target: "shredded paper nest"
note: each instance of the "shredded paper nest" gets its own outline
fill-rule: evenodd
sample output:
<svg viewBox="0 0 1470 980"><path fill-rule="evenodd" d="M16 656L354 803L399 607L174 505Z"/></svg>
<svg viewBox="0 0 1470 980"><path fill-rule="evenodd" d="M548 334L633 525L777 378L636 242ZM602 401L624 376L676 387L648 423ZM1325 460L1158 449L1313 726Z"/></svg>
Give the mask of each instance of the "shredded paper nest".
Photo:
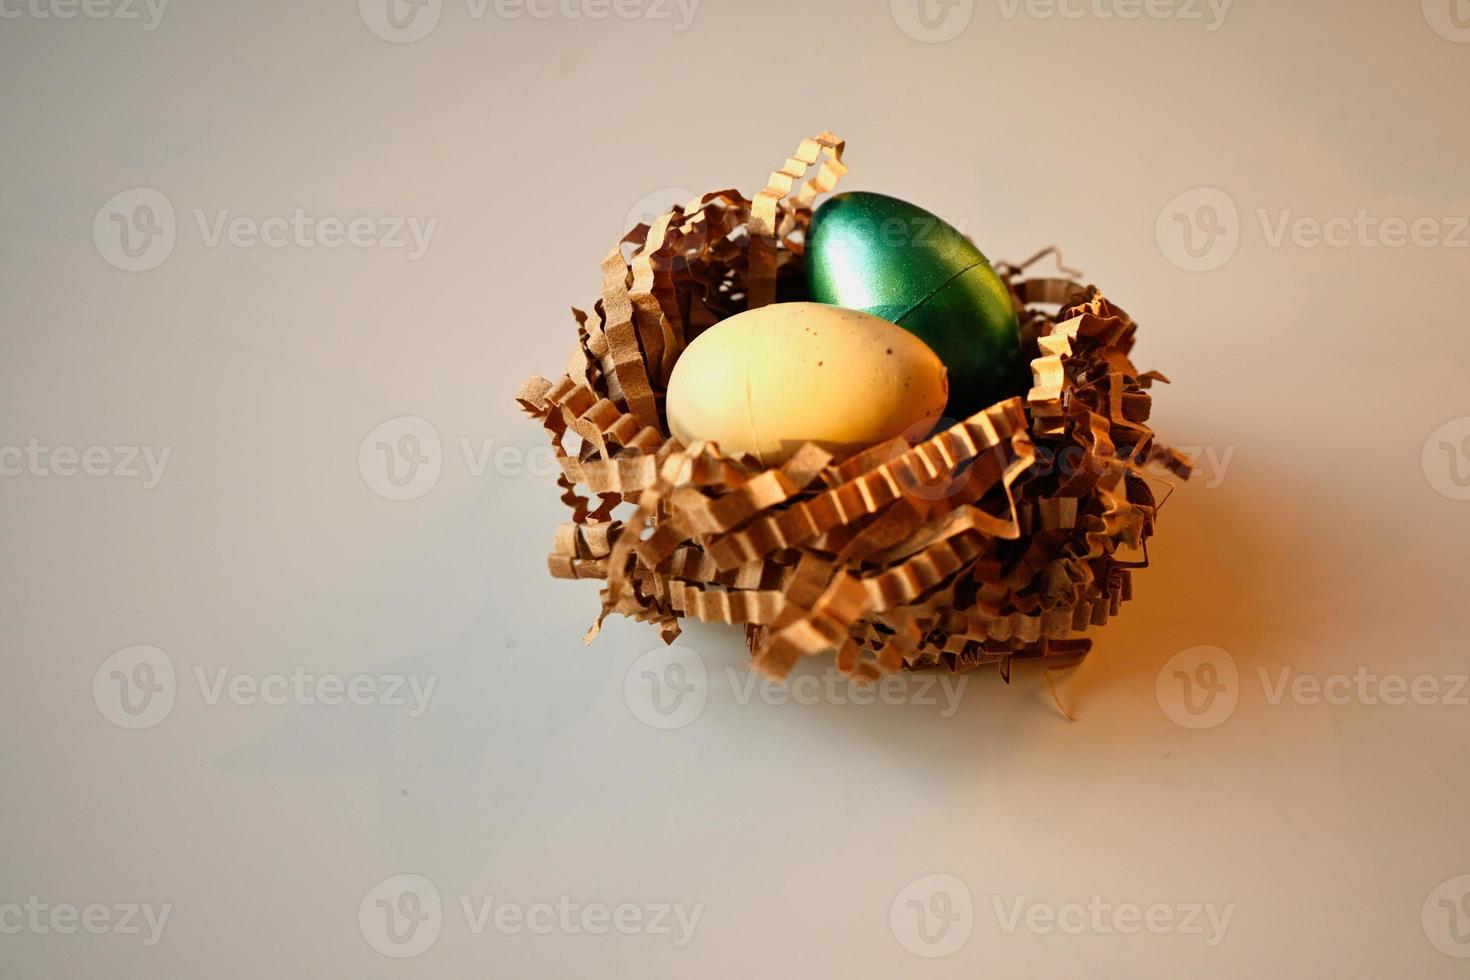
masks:
<svg viewBox="0 0 1470 980"><path fill-rule="evenodd" d="M842 140L826 133L804 142L752 201L733 190L709 193L630 231L602 262L603 291L591 315L575 309L578 338L562 378L528 378L517 400L549 433L563 472L559 482L573 518L557 529L549 569L556 578L606 580L593 638L610 612L657 624L665 643L679 635L681 618L742 625L757 668L784 677L801 656L835 653L838 669L861 681L903 668L965 669L996 662L1007 679L1012 659L1079 658L1091 645L1079 632L1105 623L1131 595L1131 570L1143 567L1159 504L1153 489L1160 468L1187 477L1188 460L1154 442L1148 388L1163 376L1138 372L1129 360L1136 324L1097 289L1062 278L1025 278L1025 266L998 265L1019 311L1034 387L914 444L898 439L839 461L810 443L777 468L722 456L713 443L681 445L669 435L661 404L674 363L692 338L726 316L802 294L804 238L816 197L832 190L845 171Z"/></svg>

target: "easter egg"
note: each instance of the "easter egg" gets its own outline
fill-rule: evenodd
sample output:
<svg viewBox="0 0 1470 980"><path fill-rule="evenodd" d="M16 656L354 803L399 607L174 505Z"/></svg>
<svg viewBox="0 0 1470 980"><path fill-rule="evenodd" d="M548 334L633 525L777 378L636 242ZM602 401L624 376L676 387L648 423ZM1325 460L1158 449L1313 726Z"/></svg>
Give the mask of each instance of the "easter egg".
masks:
<svg viewBox="0 0 1470 980"><path fill-rule="evenodd" d="M980 250L955 228L927 211L895 198L875 193L857 192L833 196L814 213L805 248L808 290L812 300L860 310L893 322L920 337L948 366L951 391L949 415L960 419L1024 389L1017 316L1008 289Z"/></svg>
<svg viewBox="0 0 1470 980"><path fill-rule="evenodd" d="M946 370L938 356L913 334L886 320L865 313L822 304L797 302L774 304L744 312L713 325L691 342L676 362L667 388L666 411L671 434L685 446L696 440L714 441L726 456L750 455L764 465L779 464L809 441L840 457L903 434L923 436L943 412L948 394Z"/></svg>

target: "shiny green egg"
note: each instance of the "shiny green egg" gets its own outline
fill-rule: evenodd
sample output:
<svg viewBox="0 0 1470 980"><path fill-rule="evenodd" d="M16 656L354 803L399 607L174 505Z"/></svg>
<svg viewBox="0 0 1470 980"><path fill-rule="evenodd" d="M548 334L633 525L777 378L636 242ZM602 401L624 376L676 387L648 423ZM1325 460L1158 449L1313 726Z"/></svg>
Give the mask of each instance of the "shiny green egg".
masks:
<svg viewBox="0 0 1470 980"><path fill-rule="evenodd" d="M982 252L957 229L921 207L878 193L856 192L833 196L814 213L805 248L808 291L813 301L859 310L896 323L924 340L948 368L951 395L947 413L961 419L1025 389L1025 377L1020 353L1018 320L1009 291Z"/></svg>

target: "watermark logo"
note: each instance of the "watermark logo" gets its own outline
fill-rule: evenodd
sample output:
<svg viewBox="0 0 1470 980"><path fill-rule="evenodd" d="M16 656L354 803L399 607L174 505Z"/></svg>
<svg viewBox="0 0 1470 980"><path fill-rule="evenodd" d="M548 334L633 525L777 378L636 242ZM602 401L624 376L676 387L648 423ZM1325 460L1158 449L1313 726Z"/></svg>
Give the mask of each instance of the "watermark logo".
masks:
<svg viewBox="0 0 1470 980"><path fill-rule="evenodd" d="M1004 19L1013 20L1023 12L1030 19L1045 21L1057 19L1075 21L1090 19L1103 21L1114 20L1132 21L1142 19L1203 24L1205 32L1216 33L1225 23L1233 0L997 0Z"/></svg>
<svg viewBox="0 0 1470 980"><path fill-rule="evenodd" d="M1115 901L1096 894L1085 900L1054 902L1033 900L1028 896L991 894L988 903L1000 934L1010 936L1022 932L1042 936L1058 933L1066 935L1130 936L1142 934L1198 937L1208 949L1223 943L1236 910L1235 903L1192 902L1143 904L1129 901ZM904 949L917 956L930 959L950 956L962 949L971 937L977 916L971 891L964 881L950 874L938 873L921 877L903 888L890 904L890 924L895 937Z"/></svg>
<svg viewBox="0 0 1470 980"><path fill-rule="evenodd" d="M722 672L737 704L747 705L757 700L768 705L830 706L907 705L937 708L941 720L955 716L971 676L967 673L956 674L941 670L925 671L898 671L886 674L871 682L858 682L829 665L819 673L799 673L783 678L762 675L746 666L726 665Z"/></svg>
<svg viewBox="0 0 1470 980"><path fill-rule="evenodd" d="M492 16L497 20L510 21L588 20L601 21L613 17L623 20L640 20L671 22L676 33L687 31L692 24L701 0L465 0L465 14L471 21L480 21ZM364 23L375 36L392 43L409 43L423 39L437 27L443 11L443 0L359 0L359 13Z"/></svg>
<svg viewBox="0 0 1470 980"><path fill-rule="evenodd" d="M443 0L359 0L359 13L365 25L376 36L391 43L410 43L426 37L437 25L441 17Z"/></svg>
<svg viewBox="0 0 1470 980"><path fill-rule="evenodd" d="M895 938L905 950L920 958L935 959L951 956L965 946L973 931L975 916L973 896L963 879L945 873L933 873L913 880L894 897L889 910L890 927Z"/></svg>
<svg viewBox="0 0 1470 980"><path fill-rule="evenodd" d="M409 262L416 262L428 253L439 219L405 215L318 215L298 207L287 213L260 216L234 213L230 208L191 208L194 227L205 249L332 250L340 249L402 251ZM173 203L160 189L139 186L119 193L104 203L93 218L93 240L99 254L112 266L127 272L145 272L158 268L171 256L179 240L180 224Z"/></svg>
<svg viewBox="0 0 1470 980"><path fill-rule="evenodd" d="M427 712L439 680L438 675L312 673L300 665L288 672L255 675L237 672L224 665L210 672L197 664L192 670L202 703L210 708L226 703L242 707L303 707L372 706L405 708L408 718L417 720ZM169 717L182 687L171 658L157 646L139 645L115 652L95 672L92 685L93 701L104 717L120 727L134 730L154 727Z"/></svg>
<svg viewBox="0 0 1470 980"><path fill-rule="evenodd" d="M1257 209L1257 216L1265 242L1269 248L1281 248L1288 244L1301 249L1324 247L1340 250L1354 248L1362 249L1441 248L1470 249L1470 216L1394 215L1378 215L1360 207L1352 215L1342 214L1321 218L1286 208L1274 214L1266 209Z"/></svg>
<svg viewBox="0 0 1470 980"><path fill-rule="evenodd" d="M397 874L384 879L370 889L359 905L358 920L361 933L369 946L382 955L392 958L411 958L424 954L438 941L443 925L443 910L441 896L436 886L426 877L416 874Z"/></svg>
<svg viewBox="0 0 1470 980"><path fill-rule="evenodd" d="M395 673L342 675L333 673L315 674L298 665L291 672L260 675L233 672L226 666L217 668L211 676L203 667L195 666L193 672L204 703L212 707L226 701L241 707L267 706L336 707L341 705L403 707L409 719L420 719L428 709L439 680L438 675L416 675Z"/></svg>
<svg viewBox="0 0 1470 980"><path fill-rule="evenodd" d="M674 206L684 206L699 198L695 191L683 187L664 187L653 191L638 200L629 210L618 233L621 236L639 224L652 225L658 218L672 210Z"/></svg>
<svg viewBox="0 0 1470 980"><path fill-rule="evenodd" d="M1213 187L1202 187L1186 191L1176 196L1163 207L1156 222L1156 240L1165 257L1181 269L1194 272L1212 271L1221 268L1233 258L1239 246L1241 229L1238 209L1232 197L1223 190Z"/></svg>
<svg viewBox="0 0 1470 980"><path fill-rule="evenodd" d="M1470 500L1470 417L1461 417L1446 422L1434 431L1425 441L1421 457L1422 469L1431 487L1444 497L1455 500Z"/></svg>
<svg viewBox="0 0 1470 980"><path fill-rule="evenodd" d="M1206 489L1215 489L1222 485L1228 473L1237 447L1231 446L1176 445L1173 447L1191 460L1191 486L1197 484ZM1162 478L1169 479L1173 475L1157 461L1148 466Z"/></svg>
<svg viewBox="0 0 1470 980"><path fill-rule="evenodd" d="M1206 948L1216 947L1224 940L1236 908L1235 904L1197 903L1153 903L1145 906L1132 902L1113 902L1095 894L1085 902L1077 901L1058 903L1036 902L1023 895L1013 896L1008 900L997 895L990 898L1001 932L1009 936L1023 930L1034 935L1048 935L1059 932L1065 935L1135 935L1145 932L1156 935L1200 936Z"/></svg>
<svg viewBox="0 0 1470 980"><path fill-rule="evenodd" d="M690 944L704 912L704 905L669 902L620 902L583 901L563 893L553 901L516 902L497 895L460 895L447 906L434 882L419 874L397 874L380 881L364 897L358 907L359 928L368 945L384 956L401 959L420 956L437 942L453 909L457 908L467 934L478 937L491 932L502 935L560 936L617 934L669 937L676 949Z"/></svg>
<svg viewBox="0 0 1470 980"><path fill-rule="evenodd" d="M366 485L379 496L392 501L408 501L420 498L433 489L442 475L443 451L439 433L431 422L416 416L400 416L381 423L366 435L359 446L358 459L359 471Z"/></svg>
<svg viewBox="0 0 1470 980"><path fill-rule="evenodd" d="M267 249L334 250L346 247L356 250L403 251L408 262L417 262L427 253L438 225L438 219L406 215L373 216L360 214L347 217L311 214L299 207L286 214L274 214L263 217L233 213L229 208L193 209L194 223L204 246L213 250L225 245L238 250Z"/></svg>
<svg viewBox="0 0 1470 980"><path fill-rule="evenodd" d="M1288 664L1274 667L1258 666L1254 674L1266 705L1393 707L1412 705L1422 707L1470 707L1470 674L1425 674L1379 673L1362 664L1353 671L1322 674L1300 671ZM1232 658L1218 647L1193 647L1171 658L1157 676L1157 698L1167 717L1183 727L1195 729L1216 728L1232 715L1246 687Z"/></svg>
<svg viewBox="0 0 1470 980"><path fill-rule="evenodd" d="M1404 705L1470 707L1470 675L1464 674L1379 674L1361 665L1352 673L1317 674L1297 672L1290 666L1277 667L1274 678L1271 670L1263 666L1256 669L1267 703L1274 706L1288 701L1303 706L1328 705L1400 706Z"/></svg>
<svg viewBox="0 0 1470 980"><path fill-rule="evenodd" d="M1216 646L1197 646L1178 652L1163 665L1156 678L1156 698L1165 715L1172 721L1185 728L1200 730L1218 727L1232 715L1239 701L1241 687L1237 665L1228 652Z"/></svg>
<svg viewBox="0 0 1470 980"><path fill-rule="evenodd" d="M686 947L692 940L704 910L703 904L625 902L613 905L602 902L584 902L564 894L554 902L547 901L524 903L504 900L497 896L460 896L459 903L469 933L478 936L490 929L504 935L604 935L615 932L621 935L669 936L675 948Z"/></svg>
<svg viewBox="0 0 1470 980"><path fill-rule="evenodd" d="M975 11L975 0L890 0L890 12L895 23L909 38L926 43L940 43L951 40L963 33L972 21Z"/></svg>
<svg viewBox="0 0 1470 980"><path fill-rule="evenodd" d="M49 903L41 900L39 896L30 895L25 902L0 902L0 935L71 935L82 932L92 935L138 936L145 949L156 946L162 937L173 911L172 903L155 906L149 903L119 903L115 904L91 903L80 906L71 902Z"/></svg>
<svg viewBox="0 0 1470 980"><path fill-rule="evenodd" d="M142 489L151 490L160 484L172 455L173 447L95 445L80 447L71 445L51 446L40 443L38 439L31 436L24 445L0 445L0 477L69 478L79 475L141 480Z"/></svg>
<svg viewBox="0 0 1470 980"><path fill-rule="evenodd" d="M466 0L469 17L480 21L492 8L495 18L503 20L517 20L527 18L537 21L562 20L583 20L602 21L612 16L625 21L637 20L671 23L674 33L683 33L691 27L701 0Z"/></svg>
<svg viewBox="0 0 1470 980"><path fill-rule="evenodd" d="M712 675L697 652L683 647L655 647L633 663L625 677L624 695L634 715L652 727L669 730L692 724L704 710L712 687L722 681L735 704L745 706L754 703L777 707L902 705L936 709L941 720L953 717L958 711L971 675L940 671L897 671L863 684L830 665L819 672L803 672L780 678L762 674L743 664L728 664Z"/></svg>
<svg viewBox="0 0 1470 980"><path fill-rule="evenodd" d="M615 232L620 238L641 223L652 227L656 220L677 206L685 206L698 199L697 193L685 187L664 187L646 194L633 205L624 217L622 226ZM688 268L690 254L706 243L702 233L697 233L692 240L686 239L680 252L655 255L652 260L655 269L663 270Z"/></svg>
<svg viewBox="0 0 1470 980"><path fill-rule="evenodd" d="M563 471L554 447L543 443L527 449L515 444L496 444L495 438L473 438L464 435L457 437L458 455L448 452L434 423L417 416L401 416L381 423L365 436L358 449L359 472L369 490L387 500L408 501L420 499L435 488L448 461L455 458L462 459L465 471L470 477L478 479L490 474L509 479L528 478L553 482Z"/></svg>
<svg viewBox="0 0 1470 980"><path fill-rule="evenodd" d="M624 680L624 697L631 711L644 724L659 730L675 730L693 723L704 711L709 696L709 677L703 658L693 649L676 645L654 647L635 660L626 673Z"/></svg>
<svg viewBox="0 0 1470 980"><path fill-rule="evenodd" d="M1458 959L1470 958L1470 874L1461 874L1446 880L1433 889L1424 902L1421 913L1423 930L1430 943L1443 954Z"/></svg>
<svg viewBox="0 0 1470 980"><path fill-rule="evenodd" d="M143 32L147 33L155 31L163 19L169 0L0 0L0 19L11 20L24 18L69 21L81 17L90 20L140 21Z"/></svg>
<svg viewBox="0 0 1470 980"><path fill-rule="evenodd" d="M881 218L855 217L833 230L824 233L823 247L834 255L856 259L863 258L875 242L893 250L908 249L938 250L960 246L965 242L967 229L971 223L969 218L958 216L951 222L931 214L917 214L910 216L890 216Z"/></svg>
<svg viewBox="0 0 1470 980"><path fill-rule="evenodd" d="M1434 32L1444 39L1457 43L1470 43L1470 0L1422 0L1423 13L1426 21Z"/></svg>
<svg viewBox="0 0 1470 980"><path fill-rule="evenodd" d="M162 192L152 187L135 187L118 193L103 204L94 216L93 229L94 244L102 258L117 269L127 272L145 272L161 266L172 253L177 241L177 221L172 201Z"/></svg>
<svg viewBox="0 0 1470 980"><path fill-rule="evenodd" d="M94 675L92 689L94 703L103 717L118 727L130 730L142 730L156 726L168 717L174 706L178 686L173 662L163 650L151 645L134 645L115 652L100 665Z"/></svg>
<svg viewBox="0 0 1470 980"><path fill-rule="evenodd" d="M1327 249L1335 250L1470 249L1470 215L1388 214L1375 213L1366 208L1324 216L1300 213L1293 208L1255 209L1262 243L1268 248ZM1157 220L1156 235L1163 254L1175 265L1188 271L1205 272L1220 268L1234 256L1244 232L1236 202L1219 188L1198 188L1181 194L1164 207Z"/></svg>

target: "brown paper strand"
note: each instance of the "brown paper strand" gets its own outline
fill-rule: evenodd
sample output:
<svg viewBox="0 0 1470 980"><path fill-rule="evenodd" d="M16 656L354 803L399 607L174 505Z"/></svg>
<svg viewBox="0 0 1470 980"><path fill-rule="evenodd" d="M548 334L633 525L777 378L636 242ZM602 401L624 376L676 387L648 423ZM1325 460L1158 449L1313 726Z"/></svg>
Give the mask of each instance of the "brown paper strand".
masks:
<svg viewBox="0 0 1470 980"><path fill-rule="evenodd" d="M576 311L577 341L561 379L529 378L516 396L521 408L547 428L563 472L559 484L573 519L556 530L548 564L553 577L603 579L602 610L586 639L614 612L657 625L666 643L678 636L680 617L743 625L757 669L783 677L801 657L830 653L841 671L860 683L899 668L968 670L995 663L1007 681L1014 660L1079 661L1092 645L1077 633L1106 623L1132 595L1132 569L1144 567L1159 505L1149 481L1164 482L1160 470L1187 479L1189 458L1155 442L1149 424L1152 385L1168 381L1158 372L1138 372L1128 360L1137 325L1098 290L1067 278L1026 276L1034 262L1061 253L1048 249L1019 265L997 264L1015 300L1033 373L1032 389L914 444L898 439L840 460L809 444L777 470L722 456L713 444L680 445L668 435L661 404L672 366L686 345L719 319L775 301L778 277L798 273L813 204L845 174L842 140L827 132L803 143L752 201L729 189L704 195L633 229L603 261L603 290L591 314ZM623 521L611 517L620 502L634 511Z"/></svg>

